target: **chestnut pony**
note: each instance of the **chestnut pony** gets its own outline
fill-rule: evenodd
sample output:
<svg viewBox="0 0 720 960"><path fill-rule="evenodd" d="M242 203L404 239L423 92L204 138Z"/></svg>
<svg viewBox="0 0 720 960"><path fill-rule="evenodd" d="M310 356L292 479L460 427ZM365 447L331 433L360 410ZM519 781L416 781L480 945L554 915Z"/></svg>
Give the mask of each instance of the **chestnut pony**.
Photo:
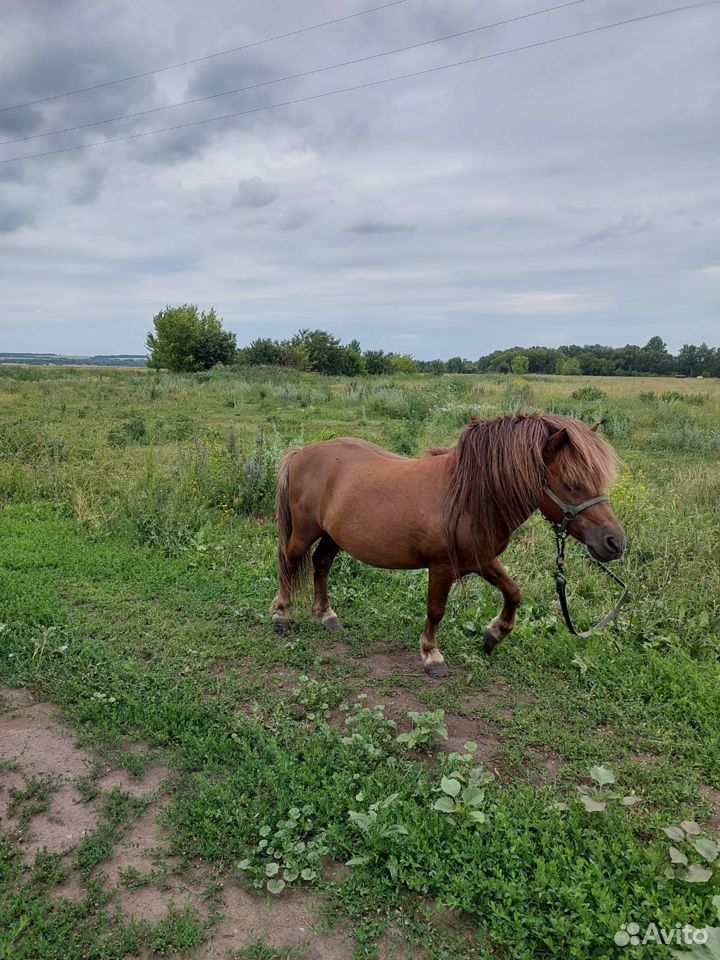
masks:
<svg viewBox="0 0 720 960"><path fill-rule="evenodd" d="M497 559L507 545L511 535L537 508L552 523L563 518L557 501L575 506L605 493L615 474L616 455L594 429L571 417L544 413L529 413L474 420L465 427L454 447L434 449L421 458L402 457L364 440L344 438L318 442L287 452L279 468L277 499L279 590L270 608L274 630L287 630L293 586L309 567L311 545L318 542L312 556L314 588L312 614L330 630L341 629L341 622L328 603L327 576L339 550L376 567L399 569L429 568L427 619L421 641L421 659L430 677L446 677L448 670L435 639L453 581L474 572L501 591L505 605L485 630L484 645L488 652L512 630L521 592ZM566 529L600 561L619 558L624 548L624 533L606 500L592 505L574 517Z"/></svg>

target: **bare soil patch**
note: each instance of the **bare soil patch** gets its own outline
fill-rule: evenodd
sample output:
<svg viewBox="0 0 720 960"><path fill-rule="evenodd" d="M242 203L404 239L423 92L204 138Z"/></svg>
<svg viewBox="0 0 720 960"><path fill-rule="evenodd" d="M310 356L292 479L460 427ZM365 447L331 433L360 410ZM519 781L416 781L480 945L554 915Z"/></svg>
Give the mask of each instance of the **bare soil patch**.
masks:
<svg viewBox="0 0 720 960"><path fill-rule="evenodd" d="M707 799L712 806L712 812L707 822L712 829L720 831L720 789L711 785L705 784L701 784L699 788L704 797Z"/></svg>
<svg viewBox="0 0 720 960"><path fill-rule="evenodd" d="M347 934L338 931L324 932L320 913L321 901L308 893L298 890L283 893L282 898L274 898L268 894L251 894L237 884L227 884L223 892L223 904L221 908L224 918L216 933L197 955L197 960L217 960L228 957L245 945L258 940L273 948L298 947L298 958L305 960L351 960L352 946ZM307 952L301 952L299 948L307 943Z"/></svg>
<svg viewBox="0 0 720 960"><path fill-rule="evenodd" d="M3 689L0 694L5 702L12 705L10 710L0 715L0 761L4 762L0 770L0 828L7 829L17 837L22 847L25 861L31 863L39 851L64 854L73 849L83 837L97 825L99 813L99 797L85 802L77 787L77 781L88 776L93 767L93 755L78 746L72 733L62 724L52 703L36 701L26 689ZM157 792L168 771L161 763L152 763L143 778L135 779L123 770L111 771L95 782L102 792L118 787L137 796L151 796ZM12 790L23 791L32 777L51 785L53 789L47 811L31 816L25 830L19 833L21 809L13 816L8 815ZM60 892L74 899L72 883Z"/></svg>

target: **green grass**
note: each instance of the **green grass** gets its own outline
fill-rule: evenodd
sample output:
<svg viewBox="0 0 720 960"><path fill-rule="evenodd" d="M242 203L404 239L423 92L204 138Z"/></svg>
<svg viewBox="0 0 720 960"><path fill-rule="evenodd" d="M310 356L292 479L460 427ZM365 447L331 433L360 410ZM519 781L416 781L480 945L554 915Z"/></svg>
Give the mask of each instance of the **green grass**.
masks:
<svg viewBox="0 0 720 960"><path fill-rule="evenodd" d="M99 756L120 758L138 776L143 768L126 744L162 749L175 772L165 819L173 852L191 860L201 858L256 887L309 885L325 892L330 913L354 930L358 956L372 956L379 936L388 928L434 957L599 958L618 955L611 937L623 921L709 924L720 882L691 883L667 874L669 841L661 827L711 815L703 785L720 786L719 479L717 464L720 389L715 382L459 376L338 380L274 371L175 376L127 370L38 370L33 379L0 367L0 498L0 642L0 682L31 687L57 704ZM489 659L479 651L482 627L498 608L498 597L477 578L454 590L439 640L454 673L442 686L418 677L368 681L363 657L376 650L416 649L424 617L425 574L378 571L341 556L331 573L331 602L344 620L350 655L328 656L333 641L303 614L291 634L273 637L266 611L275 589L274 530L270 517L275 462L287 446L325 437L355 434L408 453L453 440L469 412L492 415L520 404L602 420L625 465L612 498L630 540L619 574L631 584L632 600L615 626L587 640L570 636L560 622L552 585L553 541L544 524L534 519L515 537L505 561L525 592L516 629ZM5 838L0 880L0 959L52 956L52 944L71 943L62 956L126 956L141 943L153 951L192 951L212 932L200 916L173 912L152 930L121 923L104 900L97 873L142 807L117 790L105 797L99 826L76 849L73 863L21 867L16 839ZM364 688L386 693L401 684L430 708L463 715L468 697L503 688L506 704L489 699L479 712L503 738L497 776L484 790L485 823L431 809L458 763L396 742L396 732L370 711L345 728L327 724L328 716ZM603 813L586 813L577 791L597 763L613 769L619 795L638 794L642 802L626 807L613 800ZM611 593L575 552L572 559L573 610L586 619L611 605ZM84 877L89 895L80 906L56 897L49 879L68 869ZM562 762L555 784L542 783L543 758L551 752ZM355 863L347 875L330 880L325 858ZM283 954L255 943L240 956L277 958ZM661 947L633 947L633 956L660 956ZM277 667L294 675L294 691L280 684ZM453 912L453 925L437 920L443 907Z"/></svg>

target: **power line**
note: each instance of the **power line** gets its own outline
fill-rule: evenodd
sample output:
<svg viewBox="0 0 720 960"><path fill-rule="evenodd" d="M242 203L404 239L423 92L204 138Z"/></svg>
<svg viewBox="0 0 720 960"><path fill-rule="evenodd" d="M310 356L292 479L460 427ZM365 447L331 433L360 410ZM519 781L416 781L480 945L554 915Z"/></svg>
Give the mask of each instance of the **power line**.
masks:
<svg viewBox="0 0 720 960"><path fill-rule="evenodd" d="M182 101L105 119L88 122L54 130L0 141L0 146L37 139L115 122L126 119L132 119L163 111L249 91L291 80L295 80L330 71L417 49L434 44L474 34L484 30L524 20L590 1L588 0L568 0L562 3L536 11L423 41L313 69L296 74L259 82L235 89Z"/></svg>
<svg viewBox="0 0 720 960"><path fill-rule="evenodd" d="M0 164L44 157L103 145L131 140L253 114L272 109L309 102L348 92L369 88L404 79L414 78L440 72L444 70L498 58L504 56L546 46L563 41L586 36L610 29L644 21L679 12L720 4L720 0L701 0L696 3L654 12L564 35L446 64L353 85L333 90L217 116L84 144L69 146L38 153L9 158L0 160Z"/></svg>
<svg viewBox="0 0 720 960"><path fill-rule="evenodd" d="M350 20L371 13L403 4L410 0L391 0L389 2L290 31L247 43L242 45L184 61L152 69L135 74L52 95L47 96L16 104L0 107L0 112L18 109L75 95L149 76L249 49L276 41L293 37L318 29Z"/></svg>

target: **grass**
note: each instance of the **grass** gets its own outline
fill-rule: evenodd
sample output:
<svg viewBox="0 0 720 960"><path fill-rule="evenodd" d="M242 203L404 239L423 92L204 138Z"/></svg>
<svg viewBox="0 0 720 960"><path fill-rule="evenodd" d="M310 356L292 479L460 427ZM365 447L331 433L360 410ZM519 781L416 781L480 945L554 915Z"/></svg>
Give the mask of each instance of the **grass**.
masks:
<svg viewBox="0 0 720 960"><path fill-rule="evenodd" d="M324 891L331 915L354 929L356 955L370 957L387 929L434 957L597 958L616 956L613 934L623 922L711 924L719 872L702 884L667 874L669 841L662 827L711 816L706 786L720 786L720 706L717 458L720 387L713 381L454 376L367 379L358 382L271 371L175 376L132 370L0 369L0 498L0 624L0 680L54 700L101 755L127 756L128 741L163 748L176 773L165 817L174 854L210 862L252 886L278 891L301 885ZM477 579L453 591L439 639L454 674L440 686L418 677L368 679L364 657L386 649L416 649L424 617L425 574L372 570L343 555L331 572L331 601L346 623L347 656L330 656L331 640L303 614L291 635L273 637L266 611L275 588L274 529L270 517L275 463L286 446L351 433L408 453L452 441L470 412L491 415L520 406L560 410L603 424L625 464L612 498L631 543L619 574L632 585L632 601L612 628L587 640L570 636L560 622L552 585L553 540L537 518L517 533L505 560L525 591L517 628L489 659L479 652L483 626L497 610L498 598ZM88 897L78 906L52 894L59 864L22 868L16 839L5 837L0 870L0 958L52 956L52 944L70 943L62 956L127 956L142 945L156 952L192 952L212 932L199 916L174 911L151 931L116 918L93 879L141 807L120 791L107 795L98 829L81 841L71 868L88 883ZM460 802L454 814L433 808L447 780L473 776L474 760L440 757L431 742L414 748L376 710L355 710L340 727L328 721L362 689L385 695L396 687L413 694L429 710L480 717L498 731L503 751L477 808ZM606 585L572 553L572 605L580 621L612 605ZM578 792L596 764L613 770L619 796L641 797L630 807L613 800L602 813L587 813ZM546 783L541 775L547 755L558 758L558 780ZM339 879L323 870L328 858L354 865ZM260 942L239 956L282 957ZM633 947L633 957L666 954L658 945ZM505 690L504 703L482 694ZM282 686L279 667L294 679Z"/></svg>

